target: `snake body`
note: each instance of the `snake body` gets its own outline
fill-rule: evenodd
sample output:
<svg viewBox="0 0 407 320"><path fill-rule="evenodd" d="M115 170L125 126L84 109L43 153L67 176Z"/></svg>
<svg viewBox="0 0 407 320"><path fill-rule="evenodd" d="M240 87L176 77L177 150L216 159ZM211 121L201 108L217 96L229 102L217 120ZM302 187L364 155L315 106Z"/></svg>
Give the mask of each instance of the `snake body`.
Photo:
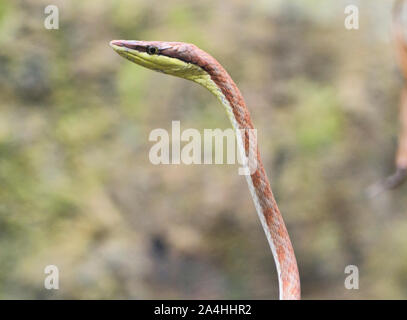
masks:
<svg viewBox="0 0 407 320"><path fill-rule="evenodd" d="M207 53L194 45L180 42L114 40L110 44L114 50L122 56L131 61L147 68L191 80L205 87L216 96L224 108L236 133L239 152L247 157L252 151L256 156L255 170L246 176L247 183L257 212L270 246L274 259L278 275L280 299L300 299L300 281L297 264L293 248L284 222L272 192L270 184L261 160L257 142L253 144L247 131L254 129L248 108L240 91L230 76L217 60ZM246 134L237 134L244 131Z"/></svg>

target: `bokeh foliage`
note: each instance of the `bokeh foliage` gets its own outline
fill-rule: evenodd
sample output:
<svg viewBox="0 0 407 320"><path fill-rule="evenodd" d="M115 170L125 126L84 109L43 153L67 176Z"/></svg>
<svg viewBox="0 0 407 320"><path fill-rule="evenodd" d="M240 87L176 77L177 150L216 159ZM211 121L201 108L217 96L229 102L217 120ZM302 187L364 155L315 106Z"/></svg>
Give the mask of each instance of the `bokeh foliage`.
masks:
<svg viewBox="0 0 407 320"><path fill-rule="evenodd" d="M391 2L376 0L358 1L361 14L361 29L349 32L343 27L345 1L215 0L204 1L90 0L52 1L60 9L60 30L46 30L43 25L45 1L7 0L0 3L0 298L277 298L277 284L274 263L243 178L237 175L237 166L153 166L148 159L150 131L156 128L171 129L171 120L180 120L182 128L229 128L229 123L222 109L210 94L194 84L143 69L120 58L107 46L111 39L144 39L192 42L214 55L227 69L243 92L258 130L263 160L295 247L301 275L304 298L407 298L407 244L406 187L369 200L364 192L369 185L392 172L398 130L397 109L402 81L395 61L390 33ZM61 273L60 290L48 291L43 288L44 266L56 264ZM344 269L349 263L359 266L361 280L358 292L344 289Z"/></svg>

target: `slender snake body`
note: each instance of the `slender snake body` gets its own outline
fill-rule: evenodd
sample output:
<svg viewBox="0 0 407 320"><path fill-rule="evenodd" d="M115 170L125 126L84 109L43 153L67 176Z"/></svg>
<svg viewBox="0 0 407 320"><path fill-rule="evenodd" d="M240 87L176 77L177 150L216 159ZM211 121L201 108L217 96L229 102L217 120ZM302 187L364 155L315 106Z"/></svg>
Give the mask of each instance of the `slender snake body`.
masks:
<svg viewBox="0 0 407 320"><path fill-rule="evenodd" d="M249 111L241 93L232 79L222 66L210 55L194 45L180 42L139 41L114 40L110 44L117 53L129 60L147 68L191 80L204 86L215 95L224 107L236 133L240 130L247 131L254 128ZM261 160L257 144L250 143L248 134L236 134L240 153L247 156L251 148L256 148L253 150L257 156L256 170L246 178L253 201L267 238L274 258L278 275L280 299L300 299L300 281L297 264L293 248L284 222L275 200L264 168Z"/></svg>

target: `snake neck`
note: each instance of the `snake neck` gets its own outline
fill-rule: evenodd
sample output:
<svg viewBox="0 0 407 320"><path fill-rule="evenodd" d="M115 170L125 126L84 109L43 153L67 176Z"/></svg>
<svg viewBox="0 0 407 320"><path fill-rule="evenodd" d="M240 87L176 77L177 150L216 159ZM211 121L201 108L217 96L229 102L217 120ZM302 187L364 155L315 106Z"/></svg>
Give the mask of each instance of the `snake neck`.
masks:
<svg viewBox="0 0 407 320"><path fill-rule="evenodd" d="M257 144L257 141L254 143L247 133L248 129L254 129L250 114L243 97L239 89L226 71L215 60L215 63L206 67L208 74L194 81L202 85L215 95L223 106L236 133L238 149L241 155L248 157L251 148L256 156L255 171L245 177L257 212L271 249L277 269L279 284L279 295L280 299L300 299L300 282L297 264L292 245L284 222L272 192L269 181L263 166ZM243 131L246 134L239 134Z"/></svg>

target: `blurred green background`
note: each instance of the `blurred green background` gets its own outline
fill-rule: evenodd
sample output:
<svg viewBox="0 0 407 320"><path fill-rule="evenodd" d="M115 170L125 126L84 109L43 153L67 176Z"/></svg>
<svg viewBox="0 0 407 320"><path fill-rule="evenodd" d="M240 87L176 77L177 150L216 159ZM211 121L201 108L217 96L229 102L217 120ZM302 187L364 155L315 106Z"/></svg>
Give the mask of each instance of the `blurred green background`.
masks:
<svg viewBox="0 0 407 320"><path fill-rule="evenodd" d="M256 0L196 1L107 0L67 1L2 0L0 4L0 298L78 299L91 298L185 298L194 299L237 298L276 299L278 289L274 262L243 177L236 174L238 165L152 165L148 159L150 131L156 128L171 129L171 120L181 120L181 128L230 128L227 117L214 97L196 84L147 70L123 60L108 45L111 39L136 39L192 42L217 58L231 74L243 93L258 131L263 160L294 245L302 279L303 299L407 298L407 242L406 187L369 199L366 195L366 187L393 172L398 129L398 103L402 79L397 67L391 36L391 1ZM344 9L347 4L359 4L361 30L349 31L344 28ZM50 264L58 265L60 273L60 290L44 290L44 267ZM360 274L360 290L346 290L344 269L349 264L358 265ZM60 30L46 30L44 8L51 3L59 7Z"/></svg>

